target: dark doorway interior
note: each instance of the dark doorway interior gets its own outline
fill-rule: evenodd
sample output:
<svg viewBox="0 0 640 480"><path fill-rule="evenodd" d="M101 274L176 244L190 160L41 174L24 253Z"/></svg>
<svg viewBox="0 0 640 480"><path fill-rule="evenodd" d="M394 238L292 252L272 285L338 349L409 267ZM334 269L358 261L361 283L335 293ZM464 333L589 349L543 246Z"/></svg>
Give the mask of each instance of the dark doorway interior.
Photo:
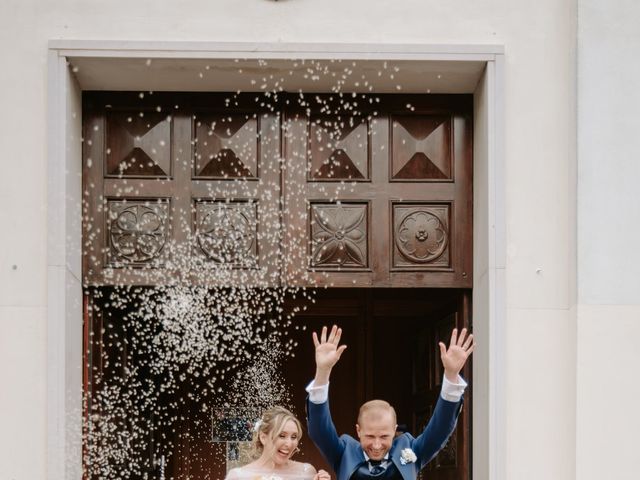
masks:
<svg viewBox="0 0 640 480"><path fill-rule="evenodd" d="M348 433L355 436L355 422L360 404L372 398L383 398L396 407L399 424L404 424L411 433L418 433L428 419L440 391L442 372L437 345L440 340L447 341L452 327L471 327L471 291L466 289L393 289L320 289L315 296L315 303L290 299L287 304L287 310L306 303L307 309L298 313L294 321L299 329L291 329L291 338L298 343L294 356L286 359L280 368L285 382L290 388L293 408L298 417L304 420L305 386L314 376L314 361L311 331L335 324L343 328L343 339L348 348L332 374L330 396L333 418L339 433ZM202 400L196 402L182 401L177 413L179 420L169 429L144 440L149 443L149 456L153 455L153 443L165 442L172 447L164 469L164 478L187 479L224 479L228 444L212 441L212 411L202 409ZM120 333L116 313L107 315L108 307L103 306L87 317L87 365L85 387L88 391L100 387L91 383L92 373L101 370L105 377L119 375L120 368L112 368L114 364L126 365L128 357L135 358L135 352L108 350ZM430 464L424 473L429 479L464 480L470 479L470 418L471 392L470 387L465 395L465 409L456 431L446 447ZM306 435L296 459L311 463L318 468L329 468ZM190 379L177 394L185 398L188 391L198 390L198 380ZM145 478L161 478L160 468L152 458ZM470 384L471 365L467 365L464 374ZM112 362L115 356L122 358L122 363ZM169 396L164 401L170 404L173 400Z"/></svg>

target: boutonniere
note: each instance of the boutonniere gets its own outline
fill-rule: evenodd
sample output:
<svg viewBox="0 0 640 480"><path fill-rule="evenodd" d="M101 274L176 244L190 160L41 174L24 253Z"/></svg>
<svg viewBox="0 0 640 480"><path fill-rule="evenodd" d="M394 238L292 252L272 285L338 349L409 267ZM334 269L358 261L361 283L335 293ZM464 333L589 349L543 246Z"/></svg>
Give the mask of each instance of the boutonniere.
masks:
<svg viewBox="0 0 640 480"><path fill-rule="evenodd" d="M409 463L413 463L417 461L417 457L413 450L410 448L406 448L401 451L400 461L402 465L405 465Z"/></svg>

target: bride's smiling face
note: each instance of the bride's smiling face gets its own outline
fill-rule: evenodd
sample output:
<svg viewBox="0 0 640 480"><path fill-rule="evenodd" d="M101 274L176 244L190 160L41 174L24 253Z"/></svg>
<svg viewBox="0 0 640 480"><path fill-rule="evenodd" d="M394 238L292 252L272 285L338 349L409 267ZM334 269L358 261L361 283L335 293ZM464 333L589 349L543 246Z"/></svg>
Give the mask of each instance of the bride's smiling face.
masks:
<svg viewBox="0 0 640 480"><path fill-rule="evenodd" d="M259 436L264 447L264 452L269 455L276 465L281 465L286 463L297 450L300 435L296 423L289 419L284 425L282 430L273 438L268 434L263 433Z"/></svg>

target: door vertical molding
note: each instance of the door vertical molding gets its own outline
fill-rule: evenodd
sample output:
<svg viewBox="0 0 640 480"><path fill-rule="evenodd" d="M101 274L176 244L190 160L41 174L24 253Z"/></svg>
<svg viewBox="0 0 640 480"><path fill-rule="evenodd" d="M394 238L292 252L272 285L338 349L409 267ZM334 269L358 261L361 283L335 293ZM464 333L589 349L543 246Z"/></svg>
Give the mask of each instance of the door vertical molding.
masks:
<svg viewBox="0 0 640 480"><path fill-rule="evenodd" d="M48 57L48 159L47 174L48 184L47 233L47 477L53 479L80 479L82 475L82 313L82 288L80 280L81 249L81 90L67 64L66 59L50 49Z"/></svg>

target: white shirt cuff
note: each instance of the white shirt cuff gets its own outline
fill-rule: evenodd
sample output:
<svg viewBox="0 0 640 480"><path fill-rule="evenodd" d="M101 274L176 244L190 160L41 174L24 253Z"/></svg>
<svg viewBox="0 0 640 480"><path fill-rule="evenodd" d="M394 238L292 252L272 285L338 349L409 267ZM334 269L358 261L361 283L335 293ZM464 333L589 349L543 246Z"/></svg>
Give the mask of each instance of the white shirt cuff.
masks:
<svg viewBox="0 0 640 480"><path fill-rule="evenodd" d="M328 399L329 384L315 386L313 379L305 389L309 395L309 399L312 403L317 404L325 403Z"/></svg>
<svg viewBox="0 0 640 480"><path fill-rule="evenodd" d="M451 382L444 376L443 377L441 392L441 397L445 400L452 402L459 402L467 386L467 382L459 375L458 375L455 383Z"/></svg>

